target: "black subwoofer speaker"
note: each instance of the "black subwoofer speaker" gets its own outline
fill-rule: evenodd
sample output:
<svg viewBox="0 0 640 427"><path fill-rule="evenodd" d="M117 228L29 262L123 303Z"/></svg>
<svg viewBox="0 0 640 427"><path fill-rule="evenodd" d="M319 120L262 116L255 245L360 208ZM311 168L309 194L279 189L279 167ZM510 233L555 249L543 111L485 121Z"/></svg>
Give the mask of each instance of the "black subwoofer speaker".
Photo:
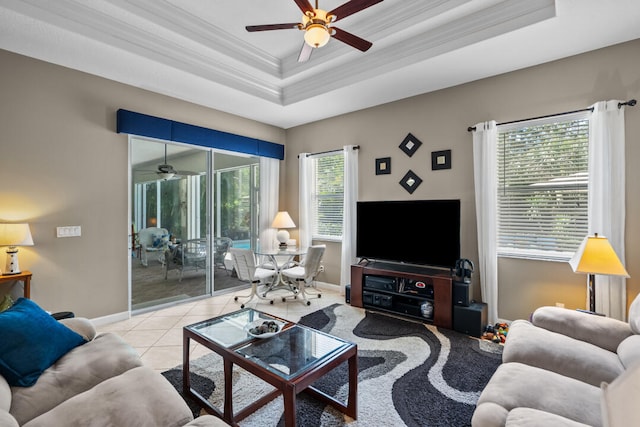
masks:
<svg viewBox="0 0 640 427"><path fill-rule="evenodd" d="M471 287L470 283L466 283L459 281L453 281L453 304L461 306L469 306L471 302L470 299Z"/></svg>
<svg viewBox="0 0 640 427"><path fill-rule="evenodd" d="M345 288L345 300L347 304L350 304L350 302L351 286L349 283Z"/></svg>
<svg viewBox="0 0 640 427"><path fill-rule="evenodd" d="M484 303L474 303L467 306L454 305L453 310L453 323L455 331L477 337L481 337L484 329L487 324L487 305Z"/></svg>

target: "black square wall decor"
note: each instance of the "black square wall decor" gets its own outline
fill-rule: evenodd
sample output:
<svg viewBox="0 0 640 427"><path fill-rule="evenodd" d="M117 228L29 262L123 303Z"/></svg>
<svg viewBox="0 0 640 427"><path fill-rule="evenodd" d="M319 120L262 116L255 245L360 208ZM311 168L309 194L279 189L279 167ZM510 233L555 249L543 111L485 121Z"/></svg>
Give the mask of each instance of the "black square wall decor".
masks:
<svg viewBox="0 0 640 427"><path fill-rule="evenodd" d="M390 156L385 158L380 158L376 159L376 175L390 174L391 172L391 160Z"/></svg>
<svg viewBox="0 0 640 427"><path fill-rule="evenodd" d="M422 144L420 140L410 133L409 132L402 142L399 147L402 151L410 157L413 155Z"/></svg>
<svg viewBox="0 0 640 427"><path fill-rule="evenodd" d="M418 176L410 169L405 175L400 182L400 184L408 193L412 194L418 186L422 183L422 179Z"/></svg>
<svg viewBox="0 0 640 427"><path fill-rule="evenodd" d="M442 151L436 151L431 153L432 165L432 170L451 169L451 150L444 150Z"/></svg>

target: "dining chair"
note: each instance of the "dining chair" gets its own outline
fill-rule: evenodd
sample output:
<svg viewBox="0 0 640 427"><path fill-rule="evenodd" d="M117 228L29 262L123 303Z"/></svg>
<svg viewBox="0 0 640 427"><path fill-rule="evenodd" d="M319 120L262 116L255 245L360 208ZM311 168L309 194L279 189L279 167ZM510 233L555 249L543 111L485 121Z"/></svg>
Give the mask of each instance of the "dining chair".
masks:
<svg viewBox="0 0 640 427"><path fill-rule="evenodd" d="M251 283L251 291L249 295L235 296L233 301L238 301L239 298L248 298L246 302L241 304L241 308L255 297L268 301L273 304L274 300L266 298L259 294L257 288L259 284L265 285L270 278L271 282L277 278L277 271L256 266L256 260L254 251L250 249L234 248L233 247L229 250L233 259L233 263L239 280Z"/></svg>
<svg viewBox="0 0 640 427"><path fill-rule="evenodd" d="M297 292L292 296L283 297L283 301L288 297L292 297L296 300L299 293L302 297L302 304L311 305L307 298L307 294L315 295L320 299L322 294L315 286L315 278L320 271L320 267L326 246L324 245L315 245L309 247L304 259L301 264L288 268L283 269L281 272L283 279L293 284L294 287ZM312 292L308 291L312 288Z"/></svg>

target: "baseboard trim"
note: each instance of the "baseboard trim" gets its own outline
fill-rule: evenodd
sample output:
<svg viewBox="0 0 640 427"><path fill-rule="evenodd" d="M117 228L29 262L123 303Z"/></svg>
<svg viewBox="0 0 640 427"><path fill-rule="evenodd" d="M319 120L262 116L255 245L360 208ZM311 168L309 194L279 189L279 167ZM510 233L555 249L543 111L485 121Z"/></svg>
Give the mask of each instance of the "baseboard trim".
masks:
<svg viewBox="0 0 640 427"><path fill-rule="evenodd" d="M121 321L127 320L131 318L130 312L122 312L96 318L90 320L94 326L102 326Z"/></svg>

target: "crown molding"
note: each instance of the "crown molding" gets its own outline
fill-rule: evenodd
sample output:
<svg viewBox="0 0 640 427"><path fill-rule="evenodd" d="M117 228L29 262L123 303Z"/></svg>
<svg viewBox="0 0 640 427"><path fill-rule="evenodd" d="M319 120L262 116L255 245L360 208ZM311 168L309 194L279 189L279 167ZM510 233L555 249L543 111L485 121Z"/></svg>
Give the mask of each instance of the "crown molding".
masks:
<svg viewBox="0 0 640 427"><path fill-rule="evenodd" d="M457 49L548 19L555 17L555 4L553 0L547 0L532 2L525 0L508 0L445 24L440 27L432 28L410 39L380 49L365 57L341 66L339 73L340 78L335 80L335 73L326 72L289 85L284 88L282 98L283 105L289 105L387 72L399 68L398 63L405 67L428 59L452 50Z"/></svg>
<svg viewBox="0 0 640 427"><path fill-rule="evenodd" d="M128 0L109 0L114 4L127 11L139 16L147 16L152 15L156 18L153 21L176 33L203 45L239 62L262 71L274 77L281 77L281 61L277 58L236 37L230 35L218 27L191 13L165 0L137 0L134 5Z"/></svg>
<svg viewBox="0 0 640 427"><path fill-rule="evenodd" d="M25 0L19 1L7 0L6 5L17 12L33 16L36 11L38 15L46 14L48 23L69 30L93 40L127 51L148 59L230 87L253 95L277 104L281 103L281 86L247 72L241 61L234 65L225 64L216 57L208 55L204 52L187 48L160 34L145 30L89 6L85 3L74 0L57 0L53 2L40 2L36 0Z"/></svg>
<svg viewBox="0 0 640 427"><path fill-rule="evenodd" d="M376 43L391 35L398 33L412 26L426 22L439 15L448 12L473 0L432 0L428 1L420 0L404 0L403 7L391 9L390 13L380 13L362 21L353 23L345 29L366 39L374 41L374 48ZM282 64L282 77L286 79L308 71L311 65L339 58L353 52L353 48L337 40L321 49L315 49L312 55L312 62L298 63L297 58L297 53L284 58ZM363 55L359 55L350 60L358 60ZM371 50L365 54L372 54ZM337 26L343 27L339 23Z"/></svg>

